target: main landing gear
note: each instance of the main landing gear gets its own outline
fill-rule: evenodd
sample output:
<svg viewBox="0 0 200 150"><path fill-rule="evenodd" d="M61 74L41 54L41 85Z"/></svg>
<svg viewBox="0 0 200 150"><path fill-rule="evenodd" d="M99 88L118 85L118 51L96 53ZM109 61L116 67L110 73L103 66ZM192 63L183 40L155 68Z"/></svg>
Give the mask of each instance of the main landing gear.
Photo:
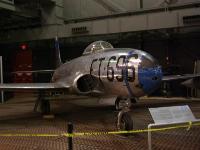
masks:
<svg viewBox="0 0 200 150"><path fill-rule="evenodd" d="M47 100L43 100L42 99L40 108L43 115L49 115L50 113L50 102Z"/></svg>
<svg viewBox="0 0 200 150"><path fill-rule="evenodd" d="M45 100L45 97L42 91L40 91L38 97L37 101L36 102L34 107L34 111L37 112L38 107L40 104L40 110L43 115L50 115L50 104L49 100Z"/></svg>
<svg viewBox="0 0 200 150"><path fill-rule="evenodd" d="M129 99L122 97L118 96L116 100L115 105L116 110L119 110L117 118L117 129L120 130L127 130L125 131L132 130L133 128L133 121L131 116L129 112L130 110L130 106L131 108L132 103L136 101L135 99Z"/></svg>

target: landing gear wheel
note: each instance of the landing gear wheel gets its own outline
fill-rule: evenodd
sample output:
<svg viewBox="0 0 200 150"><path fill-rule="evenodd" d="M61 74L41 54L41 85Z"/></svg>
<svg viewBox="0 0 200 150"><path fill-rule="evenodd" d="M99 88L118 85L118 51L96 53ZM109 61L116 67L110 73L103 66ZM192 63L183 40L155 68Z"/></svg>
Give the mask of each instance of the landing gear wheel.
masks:
<svg viewBox="0 0 200 150"><path fill-rule="evenodd" d="M47 100L42 100L41 103L41 111L43 115L46 115L50 114L50 102Z"/></svg>
<svg viewBox="0 0 200 150"><path fill-rule="evenodd" d="M120 130L124 130L128 131L133 129L133 121L131 117L128 112L126 112L122 114L121 119L120 117L118 124L119 122L118 127Z"/></svg>

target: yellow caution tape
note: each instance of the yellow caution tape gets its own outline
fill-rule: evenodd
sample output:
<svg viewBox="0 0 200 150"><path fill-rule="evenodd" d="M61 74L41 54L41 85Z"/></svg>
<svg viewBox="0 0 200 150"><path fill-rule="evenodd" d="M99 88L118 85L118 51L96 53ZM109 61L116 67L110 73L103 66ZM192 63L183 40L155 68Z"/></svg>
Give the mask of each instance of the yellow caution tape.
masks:
<svg viewBox="0 0 200 150"><path fill-rule="evenodd" d="M67 137L86 136L92 136L105 135L122 134L130 134L139 133L152 132L163 131L177 129L184 128L188 128L185 130L190 130L192 126L200 126L200 123L192 123L191 121L187 123L189 124L187 125L179 125L167 127L161 128L142 129L137 130L123 131L117 131L101 132L85 132L75 133L69 134L71 133L55 134L5 134L0 134L0 137L58 137L62 136Z"/></svg>
<svg viewBox="0 0 200 150"><path fill-rule="evenodd" d="M189 131L192 125L192 122L190 121L188 126L187 131Z"/></svg>

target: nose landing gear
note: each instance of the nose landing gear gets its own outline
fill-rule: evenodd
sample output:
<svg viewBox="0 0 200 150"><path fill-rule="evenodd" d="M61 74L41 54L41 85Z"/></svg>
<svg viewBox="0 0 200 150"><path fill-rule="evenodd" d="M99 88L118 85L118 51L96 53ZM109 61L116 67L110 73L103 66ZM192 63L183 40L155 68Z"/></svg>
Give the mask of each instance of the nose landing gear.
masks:
<svg viewBox="0 0 200 150"><path fill-rule="evenodd" d="M117 119L117 129L120 130L124 130L122 131L126 130L126 131L134 129L133 128L133 121L131 116L129 112L130 110L131 104L131 100L129 99L124 98L120 97L119 96L116 100L115 104L116 110L121 110L118 112Z"/></svg>

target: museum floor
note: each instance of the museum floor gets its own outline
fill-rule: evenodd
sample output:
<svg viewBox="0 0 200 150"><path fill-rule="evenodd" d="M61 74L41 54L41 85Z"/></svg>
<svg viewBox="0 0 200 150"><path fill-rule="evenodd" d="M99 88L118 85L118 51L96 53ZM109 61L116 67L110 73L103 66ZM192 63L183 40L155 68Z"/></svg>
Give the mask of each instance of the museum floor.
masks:
<svg viewBox="0 0 200 150"><path fill-rule="evenodd" d="M74 125L74 132L92 132L115 131L116 129L115 123L117 114L112 107L85 107L67 103L66 101L62 100L55 102L51 102L52 106L52 111L55 115L55 119L45 119L38 113L33 113L33 109L35 98L27 98L17 97L19 98L14 98L5 103L0 105L0 134L6 133L13 134L61 134L67 131L67 124L70 120ZM82 136L73 138L73 146L75 150L144 150L148 149L147 142L147 133L138 133L130 136L112 135ZM174 130L155 132L152 133L152 139L153 149L167 149L172 150L176 149L187 150L200 150L200 126L192 127L189 131L184 128ZM197 119L200 118L200 100L196 99L170 98L171 99L163 98L146 98L134 105L131 113L134 119L134 129L145 129L149 123L153 123L153 121L148 110L148 108L164 106L174 106L188 104ZM62 136L58 137L16 137L9 136L7 137L0 137L0 150L67 150L67 138Z"/></svg>

